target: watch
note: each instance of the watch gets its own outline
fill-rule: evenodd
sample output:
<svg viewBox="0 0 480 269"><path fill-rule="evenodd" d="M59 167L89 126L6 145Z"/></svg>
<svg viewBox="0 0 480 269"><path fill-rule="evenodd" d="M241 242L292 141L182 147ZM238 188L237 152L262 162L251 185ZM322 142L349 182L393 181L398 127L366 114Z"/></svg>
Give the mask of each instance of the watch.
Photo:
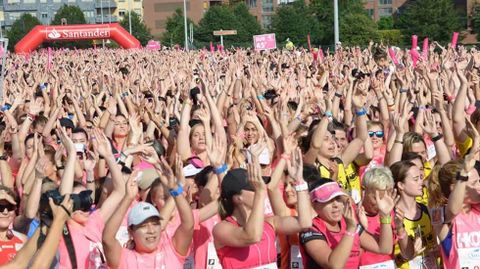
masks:
<svg viewBox="0 0 480 269"><path fill-rule="evenodd" d="M0 156L0 160L5 161L9 158L8 157L6 154L4 154Z"/></svg>
<svg viewBox="0 0 480 269"><path fill-rule="evenodd" d="M456 180L459 181L466 181L464 182L468 181L469 177L469 174L465 175L467 176L463 176L459 173L461 172L457 172L456 176Z"/></svg>

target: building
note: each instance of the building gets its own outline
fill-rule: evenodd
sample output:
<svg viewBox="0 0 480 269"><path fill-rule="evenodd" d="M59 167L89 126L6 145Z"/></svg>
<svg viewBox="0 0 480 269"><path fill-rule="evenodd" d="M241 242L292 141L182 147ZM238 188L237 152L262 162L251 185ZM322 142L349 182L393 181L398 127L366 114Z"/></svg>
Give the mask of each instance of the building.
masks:
<svg viewBox="0 0 480 269"><path fill-rule="evenodd" d="M83 11L86 21L91 24L100 23L108 23L120 21L126 13L130 10L134 11L143 16L142 0L4 0L0 0L0 21L3 29L9 29L15 20L25 13L29 13L33 16L38 18L42 24L46 25L50 24L59 8L64 5L73 5L77 6Z"/></svg>
<svg viewBox="0 0 480 269"><path fill-rule="evenodd" d="M183 9L183 0L144 0L144 20L154 36L159 37L165 29L165 24L168 17L173 15L174 11L178 8ZM267 28L271 23L272 17L277 6L281 4L287 4L296 0L245 0L246 5L249 7L251 14L257 18L262 27ZM194 23L198 23L210 6L222 4L224 2L228 2L228 0L205 0L201 1L195 0L187 0L187 12L188 18L192 19Z"/></svg>
<svg viewBox="0 0 480 269"><path fill-rule="evenodd" d="M367 11L368 14L376 21L378 21L381 17L385 17L392 16L397 10L399 8L409 0L366 0L363 2L365 2L364 6Z"/></svg>

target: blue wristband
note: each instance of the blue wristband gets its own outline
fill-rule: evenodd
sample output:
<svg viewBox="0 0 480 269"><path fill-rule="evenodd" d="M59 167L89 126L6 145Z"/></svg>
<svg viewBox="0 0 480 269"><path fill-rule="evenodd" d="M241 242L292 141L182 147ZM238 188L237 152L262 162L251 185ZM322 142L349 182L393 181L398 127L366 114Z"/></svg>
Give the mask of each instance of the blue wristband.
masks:
<svg viewBox="0 0 480 269"><path fill-rule="evenodd" d="M326 111L324 114L325 116L329 118L333 117L333 113L330 111Z"/></svg>
<svg viewBox="0 0 480 269"><path fill-rule="evenodd" d="M216 174L221 174L228 170L228 168L227 164L223 164L222 166L214 168L215 175Z"/></svg>
<svg viewBox="0 0 480 269"><path fill-rule="evenodd" d="M170 189L169 192L172 197L176 197L182 194L184 190L182 185L180 184L178 184L176 189Z"/></svg>
<svg viewBox="0 0 480 269"><path fill-rule="evenodd" d="M363 116L367 114L367 112L365 108L362 108L362 109L355 112L357 116Z"/></svg>
<svg viewBox="0 0 480 269"><path fill-rule="evenodd" d="M257 95L257 99L260 100L265 100L266 98L262 95Z"/></svg>

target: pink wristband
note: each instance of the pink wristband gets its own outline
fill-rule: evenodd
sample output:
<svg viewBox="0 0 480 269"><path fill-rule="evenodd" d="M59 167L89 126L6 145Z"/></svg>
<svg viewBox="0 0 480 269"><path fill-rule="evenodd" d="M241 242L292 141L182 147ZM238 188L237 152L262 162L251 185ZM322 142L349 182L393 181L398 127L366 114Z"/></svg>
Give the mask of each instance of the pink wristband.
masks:
<svg viewBox="0 0 480 269"><path fill-rule="evenodd" d="M473 114L473 113L476 109L475 105L471 105L467 108L466 113L469 115Z"/></svg>
<svg viewBox="0 0 480 269"><path fill-rule="evenodd" d="M345 231L345 235L348 236L355 237L356 233L354 232Z"/></svg>

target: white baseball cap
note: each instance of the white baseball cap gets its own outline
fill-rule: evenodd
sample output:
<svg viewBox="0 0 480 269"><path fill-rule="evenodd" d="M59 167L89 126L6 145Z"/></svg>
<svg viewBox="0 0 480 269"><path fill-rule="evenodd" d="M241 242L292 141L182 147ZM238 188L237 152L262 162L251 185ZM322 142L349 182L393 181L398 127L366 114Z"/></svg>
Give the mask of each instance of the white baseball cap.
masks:
<svg viewBox="0 0 480 269"><path fill-rule="evenodd" d="M157 217L161 218L158 211L152 204L144 202L140 202L134 206L129 212L127 222L128 226L141 224L143 222L148 219L152 217Z"/></svg>

